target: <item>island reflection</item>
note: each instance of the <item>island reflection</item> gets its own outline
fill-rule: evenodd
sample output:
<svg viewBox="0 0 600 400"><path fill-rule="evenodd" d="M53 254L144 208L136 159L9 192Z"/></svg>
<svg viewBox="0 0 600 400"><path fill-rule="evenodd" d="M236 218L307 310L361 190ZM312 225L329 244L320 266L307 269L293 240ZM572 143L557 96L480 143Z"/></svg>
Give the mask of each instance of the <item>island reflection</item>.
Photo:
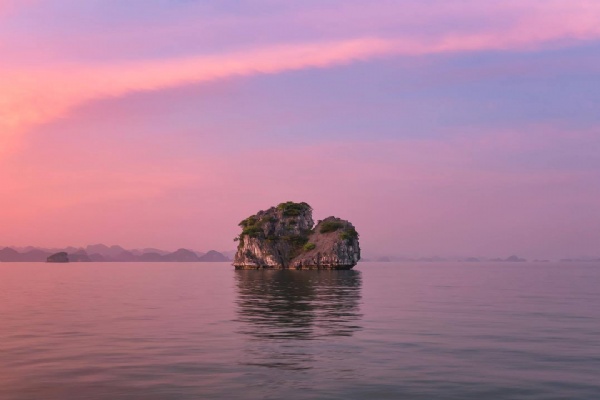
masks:
<svg viewBox="0 0 600 400"><path fill-rule="evenodd" d="M238 320L242 323L241 332L259 339L286 339L307 340L335 336L349 336L359 329L361 316L359 311L361 284L361 272L353 270L330 270L304 271L282 270L238 270L236 275L238 294L237 304Z"/></svg>

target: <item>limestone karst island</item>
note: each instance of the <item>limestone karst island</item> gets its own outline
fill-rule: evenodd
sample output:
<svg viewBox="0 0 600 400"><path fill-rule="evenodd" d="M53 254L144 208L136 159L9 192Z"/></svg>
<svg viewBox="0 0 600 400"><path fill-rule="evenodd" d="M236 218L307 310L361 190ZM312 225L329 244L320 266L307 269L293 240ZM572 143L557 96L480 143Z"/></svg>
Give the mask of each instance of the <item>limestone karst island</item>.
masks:
<svg viewBox="0 0 600 400"><path fill-rule="evenodd" d="M238 269L352 269L360 259L359 234L350 222L332 216L317 222L315 227L312 215L312 209L306 202L296 203L287 201L265 211L261 211L243 220L239 225L243 230L235 240L239 242L233 265Z"/></svg>

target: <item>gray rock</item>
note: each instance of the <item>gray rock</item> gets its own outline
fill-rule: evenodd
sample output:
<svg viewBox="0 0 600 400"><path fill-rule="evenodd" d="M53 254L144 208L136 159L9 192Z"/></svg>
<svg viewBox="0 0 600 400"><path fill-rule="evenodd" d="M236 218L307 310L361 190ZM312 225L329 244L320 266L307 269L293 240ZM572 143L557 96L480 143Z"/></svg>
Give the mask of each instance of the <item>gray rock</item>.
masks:
<svg viewBox="0 0 600 400"><path fill-rule="evenodd" d="M306 203L285 202L247 218L239 224L243 232L236 238L239 242L233 265L238 269L352 269L360 259L360 250L357 231L350 222L334 217L329 217L314 226L311 207Z"/></svg>

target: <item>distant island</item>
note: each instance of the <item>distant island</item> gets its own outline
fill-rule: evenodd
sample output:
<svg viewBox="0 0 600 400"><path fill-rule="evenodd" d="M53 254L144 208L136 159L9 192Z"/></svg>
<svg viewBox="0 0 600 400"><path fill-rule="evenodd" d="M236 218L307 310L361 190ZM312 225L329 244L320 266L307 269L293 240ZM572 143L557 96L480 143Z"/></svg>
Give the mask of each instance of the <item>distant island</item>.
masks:
<svg viewBox="0 0 600 400"><path fill-rule="evenodd" d="M117 245L109 246L102 244L96 244L83 247L47 248L30 246L26 247L0 247L0 262L47 262L49 257L62 252L66 253L68 262L231 262L238 251L236 250L202 252L189 249L180 249L176 251L169 251L155 248L127 249ZM459 262L474 263L485 263L494 262L510 264L527 262L540 263L558 262L565 263L600 263L600 256L591 256L554 259L542 258L534 258L530 260L516 255L505 257L465 256L412 256L371 254L364 254L360 249L360 262L400 263L409 262L432 263ZM62 256L57 256L60 261ZM239 236L235 239L239 240Z"/></svg>
<svg viewBox="0 0 600 400"><path fill-rule="evenodd" d="M379 256L371 258L365 258L364 261L379 262L466 262L470 263L485 262L527 262L528 260L515 255L512 255L506 258L501 258L497 257L493 258L479 257L441 257L437 256L429 257L408 257L386 256ZM549 262L549 260L534 260L534 262Z"/></svg>
<svg viewBox="0 0 600 400"><path fill-rule="evenodd" d="M184 249L180 249L173 252L152 248L128 250L118 245L108 246L100 244L78 248L70 247L62 249L50 249L31 247L25 248L20 251L10 247L0 248L0 262L116 262L230 262L231 258L221 252L211 250L205 253Z"/></svg>
<svg viewBox="0 0 600 400"><path fill-rule="evenodd" d="M68 253L64 252L59 252L52 255L48 256L46 261L52 263L66 263L70 262L68 255Z"/></svg>
<svg viewBox="0 0 600 400"><path fill-rule="evenodd" d="M360 248L358 240L359 234L350 222L332 216L317 222L315 227L312 215L312 209L306 202L298 203L289 201L252 215L240 222L242 232L234 240L240 242L233 263L236 269L352 269L360 259Z"/></svg>
<svg viewBox="0 0 600 400"><path fill-rule="evenodd" d="M485 263L493 262L496 263L523 263L527 262L540 263L548 263L553 260L547 259L535 259L531 260L514 255L505 258L495 257L441 257L437 256L429 257L386 256L368 255L367 257L363 257L360 261L373 262L420 262L433 263L438 262L442 263L447 262ZM554 260L555 261L567 263L586 263L584 262L595 263L600 262L600 257L587 257L585 258L570 258Z"/></svg>

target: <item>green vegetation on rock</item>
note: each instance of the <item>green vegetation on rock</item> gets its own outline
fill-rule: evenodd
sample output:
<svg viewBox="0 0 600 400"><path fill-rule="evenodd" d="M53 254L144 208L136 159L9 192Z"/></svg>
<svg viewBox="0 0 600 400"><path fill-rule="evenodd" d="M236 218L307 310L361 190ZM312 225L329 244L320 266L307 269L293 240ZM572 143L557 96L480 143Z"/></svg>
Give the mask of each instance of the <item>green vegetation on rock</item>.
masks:
<svg viewBox="0 0 600 400"><path fill-rule="evenodd" d="M340 236L341 239L346 240L355 239L359 237L358 233L354 227L350 227L343 231Z"/></svg>
<svg viewBox="0 0 600 400"><path fill-rule="evenodd" d="M303 247L305 251L308 251L312 250L316 248L316 245L313 243L306 243Z"/></svg>
<svg viewBox="0 0 600 400"><path fill-rule="evenodd" d="M302 246L307 243L308 239L308 235L290 235L288 236L283 236L282 239L288 242L294 246Z"/></svg>
<svg viewBox="0 0 600 400"><path fill-rule="evenodd" d="M342 222L338 221L325 221L321 223L320 229L320 233L323 233L334 232L343 227L344 226Z"/></svg>
<svg viewBox="0 0 600 400"><path fill-rule="evenodd" d="M286 203L281 203L277 206L277 210L283 211L283 216L287 217L298 216L312 209L307 203L303 202L299 203L295 203L291 201L284 202Z"/></svg>
<svg viewBox="0 0 600 400"><path fill-rule="evenodd" d="M253 215L241 221L238 225L243 228L244 228L255 225L258 221L257 217Z"/></svg>
<svg viewBox="0 0 600 400"><path fill-rule="evenodd" d="M242 232L238 238L235 238L239 240L244 236L248 235L247 236L255 238L260 236L263 232L260 221L256 216L251 216L241 221L238 225L242 228Z"/></svg>

